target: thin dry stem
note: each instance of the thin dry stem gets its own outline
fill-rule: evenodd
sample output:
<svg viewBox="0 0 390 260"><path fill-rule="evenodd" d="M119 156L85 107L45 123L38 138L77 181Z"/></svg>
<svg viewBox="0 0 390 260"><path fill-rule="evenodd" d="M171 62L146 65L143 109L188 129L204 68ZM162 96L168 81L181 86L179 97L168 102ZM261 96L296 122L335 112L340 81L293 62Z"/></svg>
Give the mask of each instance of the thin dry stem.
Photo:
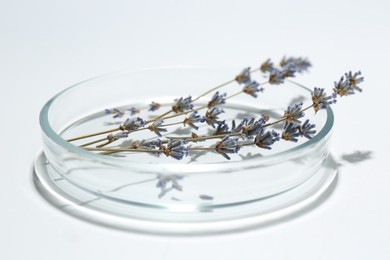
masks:
<svg viewBox="0 0 390 260"><path fill-rule="evenodd" d="M77 137L69 139L65 140L69 142L70 142L86 138L93 137L99 135L115 132L116 131L120 131L120 128L119 127L117 128L103 131L90 134Z"/></svg>
<svg viewBox="0 0 390 260"><path fill-rule="evenodd" d="M90 142L80 145L79 147L84 147L94 144L107 140L107 138L103 138L101 139L100 139Z"/></svg>

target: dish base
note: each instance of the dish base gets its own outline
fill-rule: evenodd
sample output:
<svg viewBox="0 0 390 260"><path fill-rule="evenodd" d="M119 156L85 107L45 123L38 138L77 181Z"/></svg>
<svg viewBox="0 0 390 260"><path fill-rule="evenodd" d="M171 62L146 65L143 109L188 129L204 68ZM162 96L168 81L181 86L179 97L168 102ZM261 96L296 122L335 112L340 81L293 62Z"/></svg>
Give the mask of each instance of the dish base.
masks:
<svg viewBox="0 0 390 260"><path fill-rule="evenodd" d="M122 230L147 233L170 235L196 235L222 233L244 230L267 225L280 221L287 220L319 204L325 195L330 193L337 174L337 165L330 154L319 171L312 177L303 183L284 192L263 198L233 205L227 208L209 207L210 210L201 210L186 205L185 211L191 214L175 215L170 222L166 220L167 208L147 208L106 198L95 194L91 194L70 184L59 175L48 162L43 152L38 155L34 163L34 184L39 193L50 203L55 207L68 214L88 222ZM143 218L143 212L148 216L154 216L153 220ZM176 214L177 210L172 209L172 214Z"/></svg>

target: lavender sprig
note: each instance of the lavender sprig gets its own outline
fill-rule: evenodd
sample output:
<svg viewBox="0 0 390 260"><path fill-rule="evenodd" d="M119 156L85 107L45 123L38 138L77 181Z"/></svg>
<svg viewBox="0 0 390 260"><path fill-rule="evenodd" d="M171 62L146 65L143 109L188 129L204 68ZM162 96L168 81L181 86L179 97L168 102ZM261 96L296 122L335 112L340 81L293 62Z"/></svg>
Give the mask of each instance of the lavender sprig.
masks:
<svg viewBox="0 0 390 260"><path fill-rule="evenodd" d="M316 133L315 126L307 118L302 125L301 120L305 115L304 111L312 107L317 112L335 103L337 95L346 96L363 91L359 84L365 81L360 72L349 72L344 74L339 81L334 83L333 93L329 95L325 94L325 89L315 87L311 94L312 103L304 108L301 102L288 106L281 118L268 124L269 117L263 116L256 120L255 117L245 118L236 126L234 119L230 129L225 120L219 119L225 111L217 106L226 104L226 100L239 94L244 93L256 98L263 89L261 85L266 83L259 83L251 78L253 72L259 70L268 76L267 84L276 85L289 81L300 86L300 84L287 79L307 70L311 65L307 59L290 57L284 57L280 63L280 67L276 67L270 59L263 63L260 67L253 70L246 68L232 80L219 85L215 87L194 99L190 96L175 99L170 110L145 122L141 117L128 118L117 128L70 139L67 141L72 141L107 133L111 133L105 138L96 140L79 146L91 151L107 151L103 154L119 152L146 152L156 155L162 154L180 160L189 155L190 150L207 151L213 150L230 160L229 154L237 153L242 146L252 145L264 149L271 149L275 142L281 139L297 143L299 137L310 139L314 137ZM203 136L193 132L190 137L165 137L165 139L158 139L134 141L129 148L102 147L119 139L126 138L133 132L149 129L161 138L163 132L167 132L166 127L179 124L198 130L199 128L196 124L204 122L214 128L212 134ZM227 94L216 91L207 104L194 109L195 101L201 97L235 81L243 86L241 91L227 97ZM122 118L127 110L132 115L141 111L133 107L125 110L118 108L104 110L108 114L112 114L114 118ZM213 147L189 147L188 142L206 141L210 139L220 139ZM284 123L284 128L281 135L273 130L268 131L264 129L280 123ZM165 119L168 119L189 114L180 121L163 125ZM149 106L149 111L154 111L160 108L160 103L152 102ZM85 147L102 141L106 142L93 148ZM197 111L208 108L204 116L199 115ZM254 141L246 141L238 142L240 138L251 139Z"/></svg>

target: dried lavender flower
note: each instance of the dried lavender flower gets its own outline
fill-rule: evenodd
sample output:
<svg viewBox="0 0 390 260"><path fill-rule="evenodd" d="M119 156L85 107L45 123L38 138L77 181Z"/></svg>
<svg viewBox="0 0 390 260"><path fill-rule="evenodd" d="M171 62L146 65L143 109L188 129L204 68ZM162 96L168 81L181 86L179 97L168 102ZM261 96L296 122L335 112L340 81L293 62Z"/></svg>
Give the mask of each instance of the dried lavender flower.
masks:
<svg viewBox="0 0 390 260"><path fill-rule="evenodd" d="M123 130L132 131L136 130L139 128L144 126L145 125L145 121L141 118L139 117L135 117L137 118L128 118L119 126L120 130L125 131Z"/></svg>
<svg viewBox="0 0 390 260"><path fill-rule="evenodd" d="M193 111L188 117L184 119L183 123L185 126L188 125L193 128L197 130L198 130L199 127L194 124L197 123L202 123L206 120L204 116L199 115L197 111Z"/></svg>
<svg viewBox="0 0 390 260"><path fill-rule="evenodd" d="M226 100L226 95L227 95L226 93L222 94L219 94L218 90L213 96L211 100L211 101L208 102L208 108L210 108L218 105L225 104Z"/></svg>
<svg viewBox="0 0 390 260"><path fill-rule="evenodd" d="M315 124L310 124L309 121L310 120L306 120L303 125L299 126L299 135L302 136L307 137L305 138L311 139L317 131L313 128L315 128Z"/></svg>
<svg viewBox="0 0 390 260"><path fill-rule="evenodd" d="M219 114L224 113L224 110L215 107L210 110L207 111L205 115L205 119L207 124L213 126L211 127L215 128L215 124L217 124L220 122L217 119Z"/></svg>
<svg viewBox="0 0 390 260"><path fill-rule="evenodd" d="M248 118L244 118L240 124L231 131L235 133L241 132L245 138L249 139L261 132L261 131L266 120L263 118L262 117L255 121L255 118L253 117L249 119Z"/></svg>
<svg viewBox="0 0 390 260"><path fill-rule="evenodd" d="M324 92L324 88L319 88L315 87L313 92L312 93L312 97L313 107L315 111L316 112L321 109L325 109L330 105L336 103L337 99L336 101L337 94L333 92L331 96L326 96L328 95Z"/></svg>
<svg viewBox="0 0 390 260"><path fill-rule="evenodd" d="M158 110L161 106L162 105L153 101L151 102L153 103L149 104L149 111L154 111Z"/></svg>
<svg viewBox="0 0 390 260"><path fill-rule="evenodd" d="M297 72L297 68L296 68L295 64L291 63L288 63L282 67L282 71L281 71L283 75L285 78L290 77L295 77L295 73Z"/></svg>
<svg viewBox="0 0 390 260"><path fill-rule="evenodd" d="M162 144L162 143L161 139L154 139L152 140L146 140L148 141L142 140L139 145L140 147L141 148L146 148L151 149L160 148Z"/></svg>
<svg viewBox="0 0 390 260"><path fill-rule="evenodd" d="M259 88L260 84L258 82L254 81L249 81L245 86L242 91L247 94L251 95L252 97L257 98L257 92L263 92L264 88Z"/></svg>
<svg viewBox="0 0 390 260"><path fill-rule="evenodd" d="M351 88L360 92L362 92L362 90L360 87L356 86L364 81L364 77L358 77L362 74L361 73L360 71L356 72L353 75L351 71L348 72L350 73L345 73L346 80L348 81Z"/></svg>
<svg viewBox="0 0 390 260"><path fill-rule="evenodd" d="M281 61L280 60L280 65L282 68L289 64L293 64L295 68L295 71L301 73L308 70L308 68L312 66L310 62L307 58L303 58L299 57L298 58L292 57L287 57L289 58L283 57Z"/></svg>
<svg viewBox="0 0 390 260"><path fill-rule="evenodd" d="M189 96L185 98L181 97L178 99L174 99L175 103L172 107L172 111L177 112L175 113L183 112L187 110L191 110L193 107L192 102L192 98L193 97Z"/></svg>
<svg viewBox="0 0 390 260"><path fill-rule="evenodd" d="M243 71L235 77L235 80L240 84L245 84L250 81L251 81L250 71L250 67L246 67L248 68L243 69Z"/></svg>
<svg viewBox="0 0 390 260"><path fill-rule="evenodd" d="M350 84L349 80L343 76L342 76L338 82L335 81L334 84L334 89L333 87L334 92L340 96L340 97L345 96L351 95L355 93L354 90L354 89Z"/></svg>
<svg viewBox="0 0 390 260"><path fill-rule="evenodd" d="M311 93L312 105L302 109L303 103L297 103L287 107L282 117L270 123L265 124L271 117L265 114L259 119L252 117L243 119L237 126L233 118L231 128L223 121L219 120L219 115L225 111L217 106L226 104L227 93L220 94L217 90L235 81L243 85L242 90L228 97L229 99L243 92L256 98L263 89L259 86L268 82L259 83L251 79L252 72L259 70L269 75L268 84L283 84L285 79L307 70L312 65L306 58L284 57L276 68L270 59L266 60L260 67L252 71L250 67L244 69L234 79L218 85L193 100L191 96L176 98L171 109L147 121L139 117L133 118L128 118L118 127L73 138L66 140L70 142L99 135L110 133L106 138L99 139L80 145L90 151L100 151L106 145L113 141L126 137L134 131L149 130L161 137L163 132L168 132L164 127L181 124L180 122L163 125L164 118L171 118L186 115L186 118L181 122L185 125L197 130L200 128L195 124L204 122L216 129L203 136L193 132L190 137L184 137L180 139L176 137L168 137L164 139L156 139L137 141L133 141L129 149L134 149L140 152L146 152L156 156L163 154L180 160L189 154L190 148L186 141L208 143L208 140L224 137L213 146L192 148L192 150L205 152L214 150L229 160L229 154L238 152L241 146L250 145L269 150L275 142L281 139L297 142L299 137L313 138L316 134L315 125L308 120L301 124L301 119L307 109L313 107L316 112L335 103L337 95L341 96L353 94L357 91L363 91L358 85L364 81L360 71L354 73L350 71L342 76L339 81L334 83L334 93L327 95L324 89L315 87ZM121 118L128 110L132 116L141 110L131 106L131 108L121 108L105 109L105 113L113 115L113 118ZM192 110L196 100L213 92L216 91L209 101L206 106L200 103L198 108ZM280 123L284 124L284 130L280 135L273 130L265 131L265 127L273 126ZM167 192L166 184L169 179L159 181L157 186L162 188L161 197ZM149 106L149 111L154 111L160 108L160 104L153 101ZM115 152L127 151L122 149L108 148L104 154ZM209 108L204 116L199 115L198 110ZM105 142L93 148L88 146L101 142ZM182 187L173 183L170 189ZM121 146L129 147L126 141ZM245 138L255 140L251 141L246 140L238 141ZM289 81L299 86L300 84L293 81ZM236 116L241 119L241 113ZM180 130L175 132L180 135ZM176 115L170 115L173 111Z"/></svg>
<svg viewBox="0 0 390 260"><path fill-rule="evenodd" d="M268 79L269 84L277 85L280 84L284 83L285 76L284 76L283 72L279 70L274 68L271 72L270 70L269 81Z"/></svg>
<svg viewBox="0 0 390 260"><path fill-rule="evenodd" d="M269 59L266 60L266 61L261 64L260 69L263 73L270 72L272 72L274 68L273 62Z"/></svg>
<svg viewBox="0 0 390 260"><path fill-rule="evenodd" d="M262 130L256 135L254 142L254 144L260 148L267 149L269 150L272 149L271 147L275 142L280 140L280 137L278 133L272 130L273 131L267 131L266 133L264 129L260 129Z"/></svg>
<svg viewBox="0 0 390 260"><path fill-rule="evenodd" d="M300 136L299 131L299 126L297 126L291 122L287 124L284 131L282 133L282 139L286 140L287 141L297 142L299 140L296 138Z"/></svg>
<svg viewBox="0 0 390 260"><path fill-rule="evenodd" d="M229 127L225 122L225 120L222 121L218 122L218 125L216 129L213 134L214 135L219 135L231 133L229 131Z"/></svg>
<svg viewBox="0 0 390 260"><path fill-rule="evenodd" d="M225 136L221 141L217 142L215 147L215 151L219 153L227 159L230 160L231 158L226 154L231 153L236 153L239 151L240 147L240 146L238 143L238 138L234 137Z"/></svg>
<svg viewBox="0 0 390 260"><path fill-rule="evenodd" d="M241 122L237 125L236 124L235 120L232 121L232 128L231 132L233 133L237 133L241 132L243 128L247 123L249 119L246 117L244 117Z"/></svg>
<svg viewBox="0 0 390 260"><path fill-rule="evenodd" d="M148 149L152 150L161 147L162 143L161 139L152 139L154 140L149 140L135 141L131 144L130 148L133 149ZM159 155L159 153L150 153L153 155Z"/></svg>
<svg viewBox="0 0 390 260"><path fill-rule="evenodd" d="M160 137L162 136L161 132L167 132L167 129L161 127L162 123L163 125L164 120L163 119L159 119L155 121L151 124L153 125L148 126L148 129L156 134Z"/></svg>
<svg viewBox="0 0 390 260"><path fill-rule="evenodd" d="M299 120L298 119L304 116L304 112L302 111L302 107L303 103L301 102L299 103L297 103L292 106L288 106L288 107L283 116L284 120L285 118L286 124L284 125L287 125L287 123L292 122L296 124L300 124L302 122Z"/></svg>
<svg viewBox="0 0 390 260"><path fill-rule="evenodd" d="M168 157L169 156L174 158L178 160L180 160L189 155L189 148L186 141L182 140L174 140L170 139L167 145L167 147L162 147L162 150L164 154Z"/></svg>
<svg viewBox="0 0 390 260"><path fill-rule="evenodd" d="M112 134L112 133L107 136L107 140L110 142L113 142L119 139L123 138L127 138L128 136L128 134L124 132L117 132L119 133Z"/></svg>

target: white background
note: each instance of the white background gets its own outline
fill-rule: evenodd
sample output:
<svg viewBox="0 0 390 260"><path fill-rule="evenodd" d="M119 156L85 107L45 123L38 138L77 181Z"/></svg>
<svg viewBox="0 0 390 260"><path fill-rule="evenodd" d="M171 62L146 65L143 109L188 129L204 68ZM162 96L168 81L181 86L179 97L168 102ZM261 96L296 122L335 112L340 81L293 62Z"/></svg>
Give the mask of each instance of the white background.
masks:
<svg viewBox="0 0 390 260"><path fill-rule="evenodd" d="M388 104L389 88L390 4L386 1L243 1L173 1L98 1L0 0L0 111L1 115L0 228L0 259L301 259L390 259L390 184L388 156L389 136ZM333 154L340 165L337 183L329 197L312 210L282 223L242 233L210 237L182 238L142 235L112 230L87 223L66 215L52 207L38 195L32 184L32 162L40 147L39 111L46 101L65 87L96 75L125 68L139 68L176 65L236 66L256 66L269 57L277 61L285 54L289 55L309 57L314 65L310 73L301 79L306 85L330 88L346 70L361 70L366 78L363 94L341 99L335 107L336 121L332 146Z"/></svg>

